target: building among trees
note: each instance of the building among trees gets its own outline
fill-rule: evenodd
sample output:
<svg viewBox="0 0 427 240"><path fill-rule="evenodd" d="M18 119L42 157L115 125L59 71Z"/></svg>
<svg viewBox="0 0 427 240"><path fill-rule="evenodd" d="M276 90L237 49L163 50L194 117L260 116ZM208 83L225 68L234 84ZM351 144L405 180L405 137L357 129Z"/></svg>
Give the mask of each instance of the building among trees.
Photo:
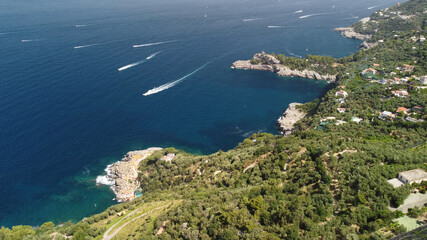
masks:
<svg viewBox="0 0 427 240"><path fill-rule="evenodd" d="M416 183L420 183L423 181L427 181L427 174L424 170L420 169L415 169L411 170L402 172L399 173L398 179L404 183L410 183L408 184Z"/></svg>

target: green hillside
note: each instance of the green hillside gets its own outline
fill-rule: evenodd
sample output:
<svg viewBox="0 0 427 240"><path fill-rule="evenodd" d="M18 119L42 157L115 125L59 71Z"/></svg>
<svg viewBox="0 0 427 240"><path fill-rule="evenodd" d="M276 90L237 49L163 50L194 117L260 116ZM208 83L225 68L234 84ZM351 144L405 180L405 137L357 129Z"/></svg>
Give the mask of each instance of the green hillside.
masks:
<svg viewBox="0 0 427 240"><path fill-rule="evenodd" d="M205 156L189 154L175 149L160 150L140 163L139 174L143 196L133 201L113 206L101 213L84 219L77 223L66 223L55 226L51 223L46 223L39 227L21 226L0 229L0 239L242 239L385 239L393 237L406 231L405 227L392 220L404 215L399 211L392 212L389 208L401 205L414 188L424 194L427 189L427 181L420 184L404 185L395 189L386 180L397 177L399 172L419 168L427 170L427 113L425 109L427 101L427 90L420 77L427 75L427 41L423 41L421 35L427 35L427 2L423 0L412 0L397 6L375 12L368 23L356 23L353 28L358 32L372 34L372 38L366 41L378 43L374 48L360 51L344 59L308 56L311 65L319 62L324 73L337 73L337 81L329 86L329 90L322 99L317 99L300 107L309 114L297 124L297 129L292 135L285 137L262 133L252 135L232 150ZM407 215L413 218L427 217L427 207L411 209ZM280 61L304 67L304 60L280 55ZM171 163L160 159L167 152L174 152L176 156ZM394 116L384 116L385 112L390 112Z"/></svg>

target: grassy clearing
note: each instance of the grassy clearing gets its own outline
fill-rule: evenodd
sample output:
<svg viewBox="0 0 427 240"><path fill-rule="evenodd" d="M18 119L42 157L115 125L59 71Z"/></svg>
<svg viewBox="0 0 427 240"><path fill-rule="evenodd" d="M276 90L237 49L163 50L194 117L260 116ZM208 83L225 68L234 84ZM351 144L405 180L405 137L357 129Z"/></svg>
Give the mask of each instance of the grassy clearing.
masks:
<svg viewBox="0 0 427 240"><path fill-rule="evenodd" d="M402 225L409 231L413 230L421 226L422 224L423 223L417 220L418 219L411 218L407 216L403 216L395 220L397 222L401 225Z"/></svg>

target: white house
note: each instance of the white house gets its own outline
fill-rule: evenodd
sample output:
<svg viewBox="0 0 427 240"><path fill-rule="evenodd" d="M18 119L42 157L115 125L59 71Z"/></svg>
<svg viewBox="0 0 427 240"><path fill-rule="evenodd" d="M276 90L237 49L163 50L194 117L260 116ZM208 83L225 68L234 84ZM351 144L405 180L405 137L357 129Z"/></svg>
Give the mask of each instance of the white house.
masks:
<svg viewBox="0 0 427 240"><path fill-rule="evenodd" d="M410 94L405 90L394 90L396 91L391 91L392 94L398 97L399 97L403 98L408 96Z"/></svg>
<svg viewBox="0 0 427 240"><path fill-rule="evenodd" d="M367 74L371 74L375 75L379 73L378 72L376 69L372 68L366 68L368 69L364 69L362 72L363 75Z"/></svg>
<svg viewBox="0 0 427 240"><path fill-rule="evenodd" d="M335 96L343 98L345 98L349 95L348 94L346 91L340 90L336 92Z"/></svg>
<svg viewBox="0 0 427 240"><path fill-rule="evenodd" d="M345 113L346 112L346 108L337 108L337 111L340 113Z"/></svg>
<svg viewBox="0 0 427 240"><path fill-rule="evenodd" d="M424 170L420 169L414 169L408 171L400 172L398 178L401 182L406 183L412 184L413 183L420 183L423 181L427 181L427 174Z"/></svg>
<svg viewBox="0 0 427 240"><path fill-rule="evenodd" d="M396 116L394 114L388 111L384 111L380 113L378 117L378 118L383 120L386 119L392 119Z"/></svg>
<svg viewBox="0 0 427 240"><path fill-rule="evenodd" d="M363 119L355 116L354 115L351 119L351 121L358 123L362 121L363 121Z"/></svg>
<svg viewBox="0 0 427 240"><path fill-rule="evenodd" d="M427 84L427 76L423 76L419 78L419 79L422 85L423 84Z"/></svg>

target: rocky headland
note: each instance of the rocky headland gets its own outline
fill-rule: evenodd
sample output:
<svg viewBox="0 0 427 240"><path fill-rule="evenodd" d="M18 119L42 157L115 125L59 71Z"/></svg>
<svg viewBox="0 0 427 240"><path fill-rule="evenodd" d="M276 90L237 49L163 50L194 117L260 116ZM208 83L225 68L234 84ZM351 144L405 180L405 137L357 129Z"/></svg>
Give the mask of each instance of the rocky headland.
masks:
<svg viewBox="0 0 427 240"><path fill-rule="evenodd" d="M272 55L263 52L255 54L252 60L240 60L233 63L231 68L235 69L252 70L269 71L275 73L280 76L285 77L299 77L319 80L323 80L333 82L336 80L336 75L320 74L312 70L307 69L301 70L296 69L292 69L282 64ZM261 62L261 64L253 64L252 62L253 60Z"/></svg>
<svg viewBox="0 0 427 240"><path fill-rule="evenodd" d="M105 170L107 175L102 176L98 176L96 180L97 184L110 185L112 189L116 195L116 200L120 202L133 200L135 197L135 191L139 188L140 184L138 180L138 167L140 162L149 156L156 151L163 149L154 147L145 150L133 151L127 153L122 159L122 160L108 166Z"/></svg>
<svg viewBox="0 0 427 240"><path fill-rule="evenodd" d="M366 41L372 38L372 35L368 34L363 34L356 32L354 28L352 27L339 27L334 29L336 31L341 32L341 35L347 38L354 39L362 40L363 41L360 45L360 48L365 49L369 49L374 47L378 45L378 42L373 42L373 43ZM365 24L371 20L369 17L360 20L361 24Z"/></svg>
<svg viewBox="0 0 427 240"><path fill-rule="evenodd" d="M300 103L291 103L287 109L279 119L277 120L277 124L279 129L283 135L287 136L291 134L295 129L295 123L305 117L306 113L305 113L301 111L296 108L298 105L303 105Z"/></svg>
<svg viewBox="0 0 427 240"><path fill-rule="evenodd" d="M354 39L363 40L363 41L371 38L373 36L371 35L365 34L361 34L356 32L353 27L338 27L340 28L336 28L333 30L341 32L342 36L346 37L347 38Z"/></svg>

